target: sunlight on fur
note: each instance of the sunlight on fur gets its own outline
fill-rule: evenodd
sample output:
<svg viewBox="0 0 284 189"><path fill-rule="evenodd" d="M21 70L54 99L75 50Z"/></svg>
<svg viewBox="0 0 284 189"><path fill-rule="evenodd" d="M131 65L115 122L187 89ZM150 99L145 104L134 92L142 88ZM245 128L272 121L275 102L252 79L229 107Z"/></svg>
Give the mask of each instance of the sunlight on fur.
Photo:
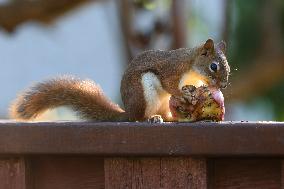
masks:
<svg viewBox="0 0 284 189"><path fill-rule="evenodd" d="M32 121L64 121L62 120L75 121L80 120L74 111L73 112L70 108L64 107L59 107L54 109L45 111L43 114L41 114L36 118Z"/></svg>

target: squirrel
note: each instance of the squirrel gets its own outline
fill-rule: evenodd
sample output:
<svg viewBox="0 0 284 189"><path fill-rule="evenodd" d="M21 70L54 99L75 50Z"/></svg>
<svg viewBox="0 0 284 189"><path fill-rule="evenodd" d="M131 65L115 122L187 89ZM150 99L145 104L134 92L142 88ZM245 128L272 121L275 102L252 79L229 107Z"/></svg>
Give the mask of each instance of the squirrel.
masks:
<svg viewBox="0 0 284 189"><path fill-rule="evenodd" d="M10 114L13 119L30 120L47 110L61 106L70 106L83 120L102 121L144 121L156 116L165 121L171 121L171 117L169 107L169 100L171 95L180 95L182 87L186 85L192 85L196 86L207 85L223 88L227 86L230 69L225 55L226 45L224 41L214 44L213 39L208 39L205 43L193 48L182 48L170 51L154 50L150 50L143 52L133 59L128 66L121 80L121 95L125 110L124 110L109 100L97 84L90 80L82 80L67 76L52 79L36 84L18 96L12 104L10 108Z"/></svg>

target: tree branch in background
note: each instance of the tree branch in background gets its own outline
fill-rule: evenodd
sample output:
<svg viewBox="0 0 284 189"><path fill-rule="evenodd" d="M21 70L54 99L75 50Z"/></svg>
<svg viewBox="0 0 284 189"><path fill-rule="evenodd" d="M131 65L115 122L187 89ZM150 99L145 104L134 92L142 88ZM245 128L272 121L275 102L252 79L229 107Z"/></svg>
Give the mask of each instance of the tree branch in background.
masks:
<svg viewBox="0 0 284 189"><path fill-rule="evenodd" d="M133 55L132 56L130 45L129 46L130 40L130 36L132 36L131 28L132 12L131 8L132 8L128 0L119 0L116 2L118 6L119 16L120 20L119 18L122 33L123 37L123 40L126 51L126 56L128 60L127 62L131 62L129 61L131 60Z"/></svg>
<svg viewBox="0 0 284 189"><path fill-rule="evenodd" d="M133 57L145 50L152 49L160 49L167 50L171 49L172 45L172 40L174 33L176 34L176 37L179 41L177 46L185 46L181 44L186 42L184 37L180 36L181 32L185 33L182 27L186 24L179 21L180 17L178 19L171 16L175 16L181 12L180 8L184 8L183 3L184 0L179 1L178 3L160 2L144 0L131 1L127 0L120 0L117 1L120 14L120 25L121 25L124 37L124 43L127 50L127 54L129 61ZM169 3L170 5L177 4L175 10L175 14L171 14L172 7L168 7ZM172 28L174 19L176 19L175 27L179 28L177 33Z"/></svg>
<svg viewBox="0 0 284 189"><path fill-rule="evenodd" d="M224 8L223 13L224 14L223 18L222 35L222 39L220 40L224 40L226 43L230 43L229 42L230 35L229 37L230 31L230 27L232 11L232 1L228 0L223 0L223 4Z"/></svg>
<svg viewBox="0 0 284 189"><path fill-rule="evenodd" d="M173 28L172 26L173 32L173 48L175 49L183 47L186 47L187 30L186 23L185 6L185 0L173 0L172 3L172 12Z"/></svg>
<svg viewBox="0 0 284 189"><path fill-rule="evenodd" d="M14 31L17 26L27 21L36 20L44 23L48 23L52 21L63 14L84 3L88 2L92 2L94 0L38 0L34 1L22 0L11 0L11 1L0 6L0 27L4 28L6 31L10 32Z"/></svg>

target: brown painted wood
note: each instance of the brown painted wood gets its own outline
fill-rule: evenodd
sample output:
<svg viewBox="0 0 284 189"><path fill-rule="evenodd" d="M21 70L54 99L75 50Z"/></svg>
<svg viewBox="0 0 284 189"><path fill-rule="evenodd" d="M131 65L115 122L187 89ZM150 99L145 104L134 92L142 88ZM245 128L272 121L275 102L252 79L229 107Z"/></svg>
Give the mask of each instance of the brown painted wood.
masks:
<svg viewBox="0 0 284 189"><path fill-rule="evenodd" d="M1 158L0 161L0 189L27 189L26 185L25 168L25 160L22 158Z"/></svg>
<svg viewBox="0 0 284 189"><path fill-rule="evenodd" d="M281 189L281 161L277 159L214 159L216 160L211 160L210 164L211 164L209 172L210 181L209 183L210 189Z"/></svg>
<svg viewBox="0 0 284 189"><path fill-rule="evenodd" d="M32 160L33 189L95 189L104 189L104 162L102 158L95 158L90 156L84 157L80 157L52 156L48 157L34 157Z"/></svg>
<svg viewBox="0 0 284 189"><path fill-rule="evenodd" d="M105 160L105 184L106 188L141 188L143 185L143 188L159 188L160 186L161 162L161 158L138 158L140 159L132 158L109 158Z"/></svg>
<svg viewBox="0 0 284 189"><path fill-rule="evenodd" d="M281 163L281 189L284 189L284 161L282 158Z"/></svg>
<svg viewBox="0 0 284 189"><path fill-rule="evenodd" d="M188 188L197 189L207 189L206 160L202 159L184 158L109 158L105 160L105 189L123 189L127 188L132 189L149 188L153 188L157 189L161 188L166 189L173 189L171 188L180 189Z"/></svg>
<svg viewBox="0 0 284 189"><path fill-rule="evenodd" d="M196 155L201 156L271 156L284 156L284 123L272 123L268 122L264 123L249 123L233 122L211 123L197 122L199 123L167 123L161 124L139 123L91 122L61 122L39 123L24 123L2 122L0 125L0 155L35 154L88 154L110 156L179 156L183 155L192 156Z"/></svg>
<svg viewBox="0 0 284 189"><path fill-rule="evenodd" d="M162 172L162 188L177 188L181 189L185 188L200 189L206 189L207 187L207 172L206 161L205 159L183 158L162 158L162 162L161 166Z"/></svg>

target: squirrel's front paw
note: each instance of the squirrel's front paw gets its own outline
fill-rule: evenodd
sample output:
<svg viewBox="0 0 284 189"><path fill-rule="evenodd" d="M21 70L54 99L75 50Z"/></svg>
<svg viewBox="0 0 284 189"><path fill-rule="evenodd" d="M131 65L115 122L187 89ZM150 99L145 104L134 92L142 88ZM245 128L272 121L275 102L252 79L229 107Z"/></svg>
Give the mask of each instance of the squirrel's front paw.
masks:
<svg viewBox="0 0 284 189"><path fill-rule="evenodd" d="M159 115L155 115L153 116L147 120L147 122L152 123L163 123L163 120L161 116Z"/></svg>
<svg viewBox="0 0 284 189"><path fill-rule="evenodd" d="M195 86L191 85L187 85L182 87L183 98L185 98L190 104L195 105L196 105L196 104L198 100L196 96L197 96L197 88Z"/></svg>

